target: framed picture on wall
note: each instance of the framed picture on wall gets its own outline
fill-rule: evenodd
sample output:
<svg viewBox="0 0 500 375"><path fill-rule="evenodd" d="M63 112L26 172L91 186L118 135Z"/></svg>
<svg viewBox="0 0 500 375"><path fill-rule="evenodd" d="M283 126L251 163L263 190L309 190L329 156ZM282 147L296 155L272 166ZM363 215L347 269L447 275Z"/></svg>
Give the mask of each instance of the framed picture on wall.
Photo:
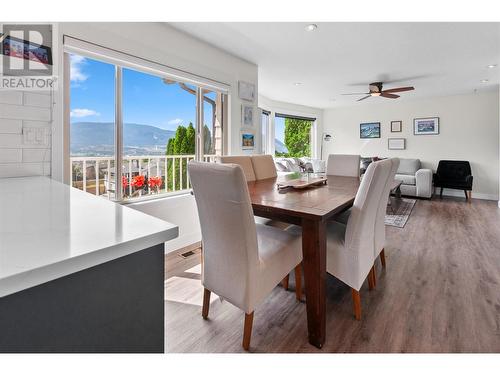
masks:
<svg viewBox="0 0 500 375"><path fill-rule="evenodd" d="M402 121L391 121L391 132L402 132Z"/></svg>
<svg viewBox="0 0 500 375"><path fill-rule="evenodd" d="M254 102L255 94L255 85L251 83L242 81L238 81L238 89L239 97L240 99L249 101Z"/></svg>
<svg viewBox="0 0 500 375"><path fill-rule="evenodd" d="M241 146L243 150L253 150L255 147L255 136L253 133L244 131L242 132L241 133Z"/></svg>
<svg viewBox="0 0 500 375"><path fill-rule="evenodd" d="M405 150L406 146L405 143L406 139L404 138L389 138L388 141L388 149L391 150Z"/></svg>
<svg viewBox="0 0 500 375"><path fill-rule="evenodd" d="M430 117L426 118L414 118L414 135L439 135L439 117Z"/></svg>
<svg viewBox="0 0 500 375"><path fill-rule="evenodd" d="M242 127L253 127L254 123L254 107L250 105L248 105L242 104L242 117L241 121Z"/></svg>
<svg viewBox="0 0 500 375"><path fill-rule="evenodd" d="M360 138L363 139L380 138L381 134L380 126L380 122L372 122L370 123L361 123L360 126Z"/></svg>

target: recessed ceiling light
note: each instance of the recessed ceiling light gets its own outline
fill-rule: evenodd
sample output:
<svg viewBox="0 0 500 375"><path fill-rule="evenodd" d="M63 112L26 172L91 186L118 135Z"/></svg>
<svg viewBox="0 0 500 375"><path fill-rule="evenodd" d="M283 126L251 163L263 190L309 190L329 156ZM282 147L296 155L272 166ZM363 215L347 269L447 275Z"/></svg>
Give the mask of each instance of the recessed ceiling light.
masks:
<svg viewBox="0 0 500 375"><path fill-rule="evenodd" d="M299 86L303 84L300 82L295 82L294 84L295 86Z"/></svg>
<svg viewBox="0 0 500 375"><path fill-rule="evenodd" d="M310 32L316 30L318 26L315 24L310 24L306 26L305 29L306 31Z"/></svg>
<svg viewBox="0 0 500 375"><path fill-rule="evenodd" d="M479 82L484 83L486 83L490 81L487 79L483 79Z"/></svg>
<svg viewBox="0 0 500 375"><path fill-rule="evenodd" d="M497 67L497 64L491 64L487 66L490 70L491 69Z"/></svg>

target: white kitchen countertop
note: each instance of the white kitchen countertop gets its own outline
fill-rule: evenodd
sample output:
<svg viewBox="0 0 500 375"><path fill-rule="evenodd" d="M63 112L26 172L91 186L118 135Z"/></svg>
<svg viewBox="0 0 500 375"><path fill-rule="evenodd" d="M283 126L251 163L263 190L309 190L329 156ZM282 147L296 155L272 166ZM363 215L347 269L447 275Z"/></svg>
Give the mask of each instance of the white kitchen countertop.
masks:
<svg viewBox="0 0 500 375"><path fill-rule="evenodd" d="M71 274L170 240L179 236L177 226L127 207L70 187L45 177L0 178L0 297L4 296Z"/></svg>

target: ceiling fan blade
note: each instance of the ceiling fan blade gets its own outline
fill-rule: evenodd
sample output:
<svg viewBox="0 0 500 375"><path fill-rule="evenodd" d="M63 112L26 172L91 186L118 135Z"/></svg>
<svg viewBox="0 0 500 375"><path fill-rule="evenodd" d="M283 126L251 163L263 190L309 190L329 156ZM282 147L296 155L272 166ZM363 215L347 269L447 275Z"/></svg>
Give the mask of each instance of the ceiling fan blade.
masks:
<svg viewBox="0 0 500 375"><path fill-rule="evenodd" d="M368 95L364 97L357 100L358 102L366 99L372 96L370 95Z"/></svg>
<svg viewBox="0 0 500 375"><path fill-rule="evenodd" d="M414 90L414 87L398 87L400 88L395 88L391 89L383 90L384 93L391 93L398 92L409 91Z"/></svg>
<svg viewBox="0 0 500 375"><path fill-rule="evenodd" d="M395 99L400 97L399 95L395 95L395 94L388 93L384 91L384 92L381 93L380 96L387 98Z"/></svg>
<svg viewBox="0 0 500 375"><path fill-rule="evenodd" d="M363 93L344 93L340 95L365 95L370 94L365 92Z"/></svg>

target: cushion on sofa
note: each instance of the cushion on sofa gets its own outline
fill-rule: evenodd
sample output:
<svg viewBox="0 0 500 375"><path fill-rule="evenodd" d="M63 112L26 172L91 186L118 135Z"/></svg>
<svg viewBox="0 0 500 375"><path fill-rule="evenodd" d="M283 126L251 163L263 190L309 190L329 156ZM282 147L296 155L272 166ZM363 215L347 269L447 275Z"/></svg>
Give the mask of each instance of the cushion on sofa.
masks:
<svg viewBox="0 0 500 375"><path fill-rule="evenodd" d="M415 174L420 168L420 160L418 159L408 159L400 158L400 163L399 167L397 171L397 174L404 175L415 175Z"/></svg>
<svg viewBox="0 0 500 375"><path fill-rule="evenodd" d="M415 175L396 174L395 176L395 180L399 180L402 181L403 184L408 185L416 185L416 179Z"/></svg>

